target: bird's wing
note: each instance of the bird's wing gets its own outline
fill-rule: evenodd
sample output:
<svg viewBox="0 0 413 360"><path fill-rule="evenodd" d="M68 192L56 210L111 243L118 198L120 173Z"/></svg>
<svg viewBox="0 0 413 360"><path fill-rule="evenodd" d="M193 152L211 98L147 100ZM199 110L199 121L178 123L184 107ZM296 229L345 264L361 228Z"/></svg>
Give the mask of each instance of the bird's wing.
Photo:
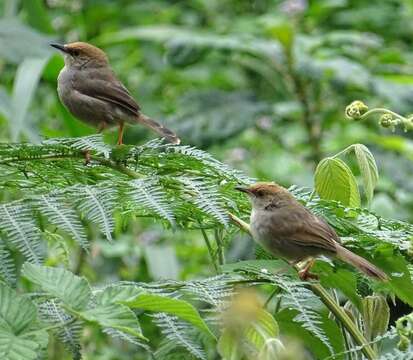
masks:
<svg viewBox="0 0 413 360"><path fill-rule="evenodd" d="M322 219L313 214L303 206L299 208L287 208L281 213L274 213L272 224L273 228L273 232L282 237L290 239L298 245L305 247L311 247L321 249L319 250L336 253L336 247L335 243L340 241L335 231Z"/></svg>
<svg viewBox="0 0 413 360"><path fill-rule="evenodd" d="M75 89L85 95L109 102L118 106L125 111L134 115L139 114L140 107L132 97L128 90L124 87L122 83L113 76L107 76L99 79L96 75L91 77L82 81L74 81L73 84Z"/></svg>

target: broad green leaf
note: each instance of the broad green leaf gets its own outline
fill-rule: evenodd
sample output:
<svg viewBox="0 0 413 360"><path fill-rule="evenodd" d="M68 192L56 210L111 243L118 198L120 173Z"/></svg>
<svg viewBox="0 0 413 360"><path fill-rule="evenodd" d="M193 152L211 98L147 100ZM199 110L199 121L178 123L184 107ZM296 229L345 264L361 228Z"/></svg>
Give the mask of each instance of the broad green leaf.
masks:
<svg viewBox="0 0 413 360"><path fill-rule="evenodd" d="M237 360L242 359L242 350L240 346L239 338L238 334L228 331L226 328L222 333L220 337L218 342L217 349L219 354L223 360Z"/></svg>
<svg viewBox="0 0 413 360"><path fill-rule="evenodd" d="M6 331L0 329L0 358L3 360L33 360L38 359L38 353L39 345L37 342L27 339L22 338L22 337Z"/></svg>
<svg viewBox="0 0 413 360"><path fill-rule="evenodd" d="M298 311L289 309L283 309L283 310L275 314L275 318L280 328L281 333L288 336L296 339L300 342L305 344L306 346L316 359L322 359L330 357L331 355L330 351L326 344L307 330L300 326L301 325L293 320L299 314ZM343 336L336 322L323 315L322 318L323 320L321 326L325 332L333 349L335 354L341 353L345 350ZM339 360L345 357L342 355L337 355L335 359Z"/></svg>
<svg viewBox="0 0 413 360"><path fill-rule="evenodd" d="M270 339L278 337L279 332L278 325L272 315L263 309L260 309L256 315L256 319L247 326L245 330L244 335L248 342L254 346L258 350L256 351L261 351L266 342Z"/></svg>
<svg viewBox="0 0 413 360"><path fill-rule="evenodd" d="M376 337L384 334L388 328L390 316L390 311L389 306L385 297L381 295L376 295L363 298L362 303L362 311L364 323L364 330L365 336L368 341L373 341Z"/></svg>
<svg viewBox="0 0 413 360"><path fill-rule="evenodd" d="M131 301L137 297L143 290L135 286L111 286L106 288L102 291L95 294L95 300L97 304L105 306L108 305L113 304L124 301L124 302Z"/></svg>
<svg viewBox="0 0 413 360"><path fill-rule="evenodd" d="M193 306L186 301L153 294L146 293L138 295L133 301L121 302L132 308L138 308L150 311L159 312L163 312L174 315L190 323L213 337L215 337L197 311Z"/></svg>
<svg viewBox="0 0 413 360"><path fill-rule="evenodd" d="M312 269L320 278L321 284L325 287L340 290L360 311L361 307L361 298L357 291L357 277L356 273L348 270L339 268L334 271L332 267L325 262L317 261L317 262Z"/></svg>
<svg viewBox="0 0 413 360"><path fill-rule="evenodd" d="M37 310L34 304L29 298L18 295L16 291L3 284L0 284L0 359L5 360L28 360L37 359L38 355L38 348L46 348L48 340L48 334L44 331L31 332L30 330L37 317ZM26 331L30 331L30 334L25 334Z"/></svg>
<svg viewBox="0 0 413 360"><path fill-rule="evenodd" d="M360 207L360 197L355 177L354 176L350 169L342 160L333 158L324 158L318 165L316 169L314 181L315 183L315 188L320 197L324 199L340 201L343 205L353 207Z"/></svg>
<svg viewBox="0 0 413 360"><path fill-rule="evenodd" d="M41 287L41 288L52 296L58 298L66 305L75 310L83 310L87 305L91 296L91 291L88 282L83 278L79 277L68 271L62 268L57 268L35 265L26 262L23 266L22 273L27 279Z"/></svg>
<svg viewBox="0 0 413 360"><path fill-rule="evenodd" d="M20 333L30 325L36 318L36 307L29 298L20 296L12 289L7 286L0 283L0 329L16 334Z"/></svg>
<svg viewBox="0 0 413 360"><path fill-rule="evenodd" d="M377 183L379 175L378 174L377 164L376 163L373 155L365 145L361 144L354 144L353 147L357 160L360 171L363 179L363 183L368 204L370 204L373 197L374 189Z"/></svg>
<svg viewBox="0 0 413 360"><path fill-rule="evenodd" d="M48 57L44 57L40 58L26 58L19 66L14 81L12 99L12 107L9 119L9 123L12 141L16 141L24 128L24 123L27 117L29 106L34 95L42 71L48 60Z"/></svg>
<svg viewBox="0 0 413 360"><path fill-rule="evenodd" d="M95 322L104 328L112 328L140 338L145 339L142 334L140 326L135 314L127 306L117 303L119 304L111 304L99 306L79 312L78 315L88 321Z"/></svg>
<svg viewBox="0 0 413 360"><path fill-rule="evenodd" d="M397 253L391 245L383 245L374 253L374 264L384 271L390 276L390 280L385 283L380 283L376 285L380 287L390 288L393 293L404 302L413 307L413 285L408 267L408 263L402 255Z"/></svg>

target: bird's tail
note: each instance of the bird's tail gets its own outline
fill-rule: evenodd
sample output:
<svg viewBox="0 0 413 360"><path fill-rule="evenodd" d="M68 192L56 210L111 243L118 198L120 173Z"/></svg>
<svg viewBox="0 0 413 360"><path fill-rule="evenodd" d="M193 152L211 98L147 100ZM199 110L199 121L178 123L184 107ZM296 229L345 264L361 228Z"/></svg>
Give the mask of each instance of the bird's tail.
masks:
<svg viewBox="0 0 413 360"><path fill-rule="evenodd" d="M350 264L358 269L365 274L371 277L375 278L379 280L384 281L388 280L388 276L381 270L375 266L365 259L357 255L345 248L338 244L336 246L337 252L336 254L338 259Z"/></svg>
<svg viewBox="0 0 413 360"><path fill-rule="evenodd" d="M169 142L173 144L180 144L180 140L178 136L171 130L163 126L163 125L156 121L141 113L140 112L137 118L138 122L151 129L167 140Z"/></svg>

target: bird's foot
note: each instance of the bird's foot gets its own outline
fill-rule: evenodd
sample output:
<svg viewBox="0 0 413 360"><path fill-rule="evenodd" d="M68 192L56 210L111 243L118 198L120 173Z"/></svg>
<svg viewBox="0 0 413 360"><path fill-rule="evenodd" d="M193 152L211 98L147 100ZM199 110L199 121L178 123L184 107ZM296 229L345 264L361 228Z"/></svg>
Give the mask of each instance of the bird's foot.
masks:
<svg viewBox="0 0 413 360"><path fill-rule="evenodd" d="M310 272L309 269L305 268L301 270L298 273L299 278L303 281L312 280L317 280L319 279L318 275Z"/></svg>

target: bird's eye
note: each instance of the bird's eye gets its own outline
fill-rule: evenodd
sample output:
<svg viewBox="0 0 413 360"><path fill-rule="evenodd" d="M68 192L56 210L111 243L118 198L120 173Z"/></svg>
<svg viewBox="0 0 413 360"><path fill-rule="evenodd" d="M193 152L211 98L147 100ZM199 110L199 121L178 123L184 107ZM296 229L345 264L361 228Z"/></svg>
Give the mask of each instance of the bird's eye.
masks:
<svg viewBox="0 0 413 360"><path fill-rule="evenodd" d="M264 195L264 191L263 190L259 190L256 192L256 196L261 197Z"/></svg>
<svg viewBox="0 0 413 360"><path fill-rule="evenodd" d="M78 56L79 55L79 51L77 50L72 50L71 53L73 56Z"/></svg>

